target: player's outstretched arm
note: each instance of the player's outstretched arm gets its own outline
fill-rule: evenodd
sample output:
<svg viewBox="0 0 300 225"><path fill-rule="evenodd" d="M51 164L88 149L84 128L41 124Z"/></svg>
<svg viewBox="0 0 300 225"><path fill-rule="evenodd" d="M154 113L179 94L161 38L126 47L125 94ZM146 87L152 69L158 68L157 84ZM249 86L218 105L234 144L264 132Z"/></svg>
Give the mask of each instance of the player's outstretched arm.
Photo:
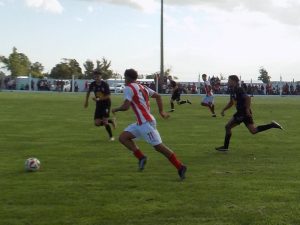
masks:
<svg viewBox="0 0 300 225"><path fill-rule="evenodd" d="M131 102L129 100L125 100L121 106L116 108L114 108L112 109L112 113L115 113L119 111L126 111L130 108Z"/></svg>
<svg viewBox="0 0 300 225"><path fill-rule="evenodd" d="M227 104L223 109L221 112L221 115L224 116L225 115L225 111L230 108L231 108L234 103L232 99L230 99L230 100Z"/></svg>
<svg viewBox="0 0 300 225"><path fill-rule="evenodd" d="M90 91L88 91L86 95L84 106L86 109L88 106L88 102L90 94Z"/></svg>
<svg viewBox="0 0 300 225"><path fill-rule="evenodd" d="M157 93L154 93L151 97L156 99L156 101L160 115L165 119L167 119L169 116L169 114L163 111L163 105L161 96Z"/></svg>
<svg viewBox="0 0 300 225"><path fill-rule="evenodd" d="M245 98L245 102L246 112L248 116L251 116L251 109L250 111L251 103L251 96L250 98L247 94L244 98Z"/></svg>

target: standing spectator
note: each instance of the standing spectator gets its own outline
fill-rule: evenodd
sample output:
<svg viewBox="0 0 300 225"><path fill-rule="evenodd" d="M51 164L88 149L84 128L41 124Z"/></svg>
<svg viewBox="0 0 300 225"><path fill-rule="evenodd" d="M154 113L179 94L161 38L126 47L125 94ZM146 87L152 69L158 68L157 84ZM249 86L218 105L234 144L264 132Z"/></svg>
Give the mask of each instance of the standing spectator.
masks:
<svg viewBox="0 0 300 225"><path fill-rule="evenodd" d="M75 81L74 86L74 91L77 92L78 92L79 89L77 81Z"/></svg>
<svg viewBox="0 0 300 225"><path fill-rule="evenodd" d="M35 83L33 79L31 79L31 90L34 90Z"/></svg>
<svg viewBox="0 0 300 225"><path fill-rule="evenodd" d="M292 83L290 85L290 94L293 95L294 93L294 87Z"/></svg>

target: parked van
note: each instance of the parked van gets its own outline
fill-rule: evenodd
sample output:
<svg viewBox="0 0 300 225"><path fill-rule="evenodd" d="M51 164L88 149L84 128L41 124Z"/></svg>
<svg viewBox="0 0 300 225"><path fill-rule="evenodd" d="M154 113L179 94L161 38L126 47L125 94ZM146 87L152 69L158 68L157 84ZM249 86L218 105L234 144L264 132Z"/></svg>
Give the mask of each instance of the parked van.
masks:
<svg viewBox="0 0 300 225"><path fill-rule="evenodd" d="M110 87L110 91L113 93L123 93L124 87L125 89L125 84L123 83L115 83L114 85L113 83Z"/></svg>

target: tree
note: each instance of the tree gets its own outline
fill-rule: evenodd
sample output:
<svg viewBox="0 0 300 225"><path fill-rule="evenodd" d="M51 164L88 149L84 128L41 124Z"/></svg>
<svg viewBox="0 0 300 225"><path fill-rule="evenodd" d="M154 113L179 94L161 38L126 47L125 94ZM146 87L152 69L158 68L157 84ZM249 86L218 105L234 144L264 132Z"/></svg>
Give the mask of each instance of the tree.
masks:
<svg viewBox="0 0 300 225"><path fill-rule="evenodd" d="M38 62L36 62L32 64L31 67L31 73L32 77L41 78L45 77L44 76L42 72L43 72L44 68L42 64Z"/></svg>
<svg viewBox="0 0 300 225"><path fill-rule="evenodd" d="M0 56L0 64L1 64L5 65L1 67L0 68L6 68L7 69L8 62L9 64L8 58L7 58L4 56Z"/></svg>
<svg viewBox="0 0 300 225"><path fill-rule="evenodd" d="M33 77L43 77L42 72L44 68L41 63L37 62L36 62L32 64L31 63L28 57L23 53L18 53L16 47L14 47L12 52L7 59L5 56L0 56L0 63L4 64L4 68L5 68L11 72L11 76L14 77L22 75L28 75L31 73Z"/></svg>
<svg viewBox="0 0 300 225"><path fill-rule="evenodd" d="M69 66L71 70L72 74L73 75L78 76L82 75L82 70L78 62L74 59L65 59Z"/></svg>
<svg viewBox="0 0 300 225"><path fill-rule="evenodd" d="M53 68L52 69L50 73L50 77L54 78L67 79L72 79L72 75L78 76L82 76L82 70L78 62L74 59L65 59L64 57L63 62L62 62L58 64Z"/></svg>
<svg viewBox="0 0 300 225"><path fill-rule="evenodd" d="M85 70L84 75L86 79L91 79L93 78L94 64L91 60L86 60L86 63L85 61L84 66Z"/></svg>
<svg viewBox="0 0 300 225"><path fill-rule="evenodd" d="M3 56L0 57L1 63L4 64L4 68L5 68L11 72L11 76L14 77L24 75L28 75L30 72L31 67L31 63L26 55L22 53L19 53L18 54L16 46L15 48L14 46L13 51L9 56L8 58L7 58Z"/></svg>
<svg viewBox="0 0 300 225"><path fill-rule="evenodd" d="M54 78L59 79L57 78L66 79L71 79L72 77L72 72L68 64L64 62L62 62L58 64L53 68L52 69L49 75L52 78Z"/></svg>
<svg viewBox="0 0 300 225"><path fill-rule="evenodd" d="M264 84L265 83L269 83L270 82L270 78L271 78L268 74L267 70L263 67L261 67L259 71L260 75L258 78L258 80L262 80Z"/></svg>
<svg viewBox="0 0 300 225"><path fill-rule="evenodd" d="M105 80L111 78L113 74L113 71L110 69L109 69L111 65L111 61L109 61L103 57L101 61L99 60L96 61L96 69L94 70L100 71L102 74L102 78Z"/></svg>
<svg viewBox="0 0 300 225"><path fill-rule="evenodd" d="M156 75L154 74L150 74L152 75L146 75L146 79L155 79Z"/></svg>
<svg viewBox="0 0 300 225"><path fill-rule="evenodd" d="M102 74L102 78L105 80L110 78L114 78L119 76L118 75L113 73L114 72L110 69L111 63L111 61L109 61L105 58L103 57L101 60L97 60L96 63L96 68L94 64L91 60L87 60L84 64L85 70L84 74L86 79L92 79L93 77L93 73L95 70L101 72Z"/></svg>

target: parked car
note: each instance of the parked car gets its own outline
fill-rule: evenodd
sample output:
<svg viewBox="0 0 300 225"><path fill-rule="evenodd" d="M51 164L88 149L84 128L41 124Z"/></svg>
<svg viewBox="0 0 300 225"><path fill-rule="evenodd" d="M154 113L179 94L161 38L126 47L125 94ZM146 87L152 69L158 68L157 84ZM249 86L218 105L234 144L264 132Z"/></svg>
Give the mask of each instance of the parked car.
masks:
<svg viewBox="0 0 300 225"><path fill-rule="evenodd" d="M113 93L122 93L125 87L125 84L123 83L115 83L117 84L112 84L110 87L110 91Z"/></svg>

